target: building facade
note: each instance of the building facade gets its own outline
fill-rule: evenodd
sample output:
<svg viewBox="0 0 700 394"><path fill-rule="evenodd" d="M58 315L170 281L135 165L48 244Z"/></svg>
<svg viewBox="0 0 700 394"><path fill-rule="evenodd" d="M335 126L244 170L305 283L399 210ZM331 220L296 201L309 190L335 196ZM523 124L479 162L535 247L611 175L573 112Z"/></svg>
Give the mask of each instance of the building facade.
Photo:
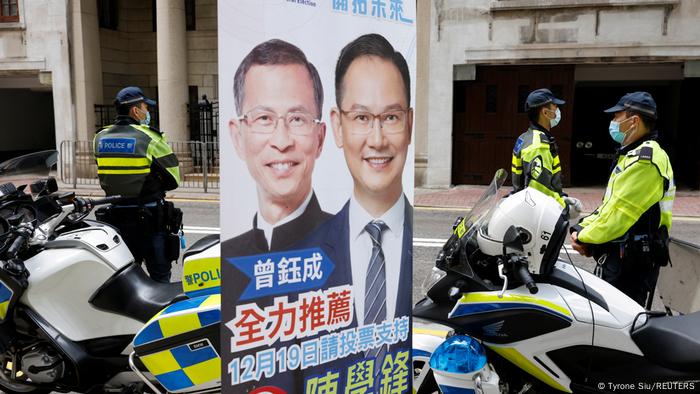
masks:
<svg viewBox="0 0 700 394"><path fill-rule="evenodd" d="M700 142L693 120L693 108L698 102L696 92L700 85L700 2L691 0L434 0L418 2L419 25L418 35L419 59L418 98L416 132L416 185L430 187L444 187L455 184L487 184L497 168L509 168L511 151L516 138L527 128L528 121L523 106L527 94L536 88L548 87L568 102L562 109L562 122L553 131L559 145L565 184L577 186L602 184L607 177L615 146L607 133L610 116L602 112L629 91L648 90L657 100L659 116L657 124L660 142L670 155L677 181L681 186L700 187L700 156L695 151Z"/></svg>
<svg viewBox="0 0 700 394"><path fill-rule="evenodd" d="M113 99L121 88L131 85L141 86L146 94L157 99L159 127L166 133L170 141L187 141L193 138L192 118L188 114L188 104L194 109L205 95L211 103L218 99L217 81L218 75L216 0L1 0L0 5L0 99L7 127L2 130L3 146L0 150L0 159L39 149L58 149L64 141L91 141L96 130L113 119ZM91 155L82 148L75 152L79 161L92 161Z"/></svg>

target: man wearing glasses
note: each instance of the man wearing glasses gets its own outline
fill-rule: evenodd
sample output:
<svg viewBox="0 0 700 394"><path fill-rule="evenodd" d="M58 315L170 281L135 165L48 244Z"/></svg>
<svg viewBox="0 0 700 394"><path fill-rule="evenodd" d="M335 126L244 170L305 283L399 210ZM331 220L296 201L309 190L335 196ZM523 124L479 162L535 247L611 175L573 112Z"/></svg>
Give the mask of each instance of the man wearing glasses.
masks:
<svg viewBox="0 0 700 394"><path fill-rule="evenodd" d="M223 256L234 257L283 250L300 240L330 216L322 211L312 189L312 175L315 161L321 153L325 136L325 124L320 121L323 99L323 88L317 71L299 48L284 41L273 39L257 45L243 60L237 70L234 79L234 95L238 117L228 123L237 155L245 161L250 174L257 184L258 211L253 219L253 229L223 243Z"/></svg>
<svg viewBox="0 0 700 394"><path fill-rule="evenodd" d="M411 311L412 241L412 208L403 193L402 176L412 132L413 111L410 107L410 74L405 58L383 37L376 34L368 34L355 39L342 50L336 65L335 82L337 107L331 110L331 120L336 145L342 149L353 181L353 193L343 208L305 241L302 246L320 246L336 266L325 287L352 284L355 307L354 322L357 326L367 326L392 320L396 317L409 316ZM389 349L384 346L371 349L355 358L375 358L375 375L381 368L383 358ZM407 341L391 347L391 351L410 347L410 336ZM308 377L317 371L306 371Z"/></svg>

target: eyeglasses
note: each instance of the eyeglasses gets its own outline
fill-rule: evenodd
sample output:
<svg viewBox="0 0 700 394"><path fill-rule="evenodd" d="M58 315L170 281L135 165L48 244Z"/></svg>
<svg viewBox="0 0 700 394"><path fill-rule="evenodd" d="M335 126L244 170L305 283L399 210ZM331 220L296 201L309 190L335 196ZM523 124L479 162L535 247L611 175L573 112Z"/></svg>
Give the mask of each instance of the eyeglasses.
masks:
<svg viewBox="0 0 700 394"><path fill-rule="evenodd" d="M314 118L314 116L306 112L300 111L291 111L282 116L270 111L258 110L253 110L243 115L238 117L238 121L245 121L252 133L265 134L272 134L275 130L280 119L283 119L285 125L291 134L302 136L307 136L311 134L314 126L322 122L318 119Z"/></svg>
<svg viewBox="0 0 700 394"><path fill-rule="evenodd" d="M340 110L341 114L345 116L349 121L348 128L351 134L365 135L371 133L375 119L379 119L379 124L382 131L387 134L398 134L404 132L406 124L408 110L393 110L378 114L374 114L366 111L346 111Z"/></svg>

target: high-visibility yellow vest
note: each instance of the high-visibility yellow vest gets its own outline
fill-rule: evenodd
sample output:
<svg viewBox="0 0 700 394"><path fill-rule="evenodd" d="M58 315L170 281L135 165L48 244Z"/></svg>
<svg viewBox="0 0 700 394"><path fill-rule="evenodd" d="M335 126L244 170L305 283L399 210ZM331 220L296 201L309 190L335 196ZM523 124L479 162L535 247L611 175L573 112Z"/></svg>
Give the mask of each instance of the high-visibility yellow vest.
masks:
<svg viewBox="0 0 700 394"><path fill-rule="evenodd" d="M528 130L519 137L514 148L512 158L512 177L513 187L515 192L531 187L552 197L558 201L562 207L566 206L562 196L561 166L557 147L553 137L531 125Z"/></svg>
<svg viewBox="0 0 700 394"><path fill-rule="evenodd" d="M602 203L593 213L580 221L579 226L583 228L578 234L578 239L584 243L593 244L603 244L614 240L626 234L631 227L639 220L642 215L657 204L659 209L658 228L664 227L670 232L672 221L672 208L676 188L674 183L673 172L668 156L655 140L647 140L625 154L619 156L610 176Z"/></svg>
<svg viewBox="0 0 700 394"><path fill-rule="evenodd" d="M175 189L179 185L180 179L179 163L177 158L161 133L147 126L121 119L115 124L97 133L93 141L93 146L100 184L107 195L120 195L126 197L143 197L145 193L151 195L154 190L163 191ZM152 174L154 170L163 175L156 176Z"/></svg>

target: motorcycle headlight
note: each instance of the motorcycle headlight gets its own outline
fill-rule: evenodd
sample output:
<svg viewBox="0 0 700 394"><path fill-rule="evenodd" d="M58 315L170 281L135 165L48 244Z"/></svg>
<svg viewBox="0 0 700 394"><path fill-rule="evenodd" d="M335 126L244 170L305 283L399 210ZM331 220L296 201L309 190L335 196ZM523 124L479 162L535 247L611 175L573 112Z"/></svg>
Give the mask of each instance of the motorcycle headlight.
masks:
<svg viewBox="0 0 700 394"><path fill-rule="evenodd" d="M456 335L449 338L439 345L432 355L429 362L430 367L435 371L453 373L470 373L481 370L486 364L487 360L484 348L477 340L469 336L463 335Z"/></svg>
<svg viewBox="0 0 700 394"><path fill-rule="evenodd" d="M446 272L441 270L436 267L432 267L432 271L425 277L421 285L422 294L427 295L428 291L439 281L446 276Z"/></svg>

